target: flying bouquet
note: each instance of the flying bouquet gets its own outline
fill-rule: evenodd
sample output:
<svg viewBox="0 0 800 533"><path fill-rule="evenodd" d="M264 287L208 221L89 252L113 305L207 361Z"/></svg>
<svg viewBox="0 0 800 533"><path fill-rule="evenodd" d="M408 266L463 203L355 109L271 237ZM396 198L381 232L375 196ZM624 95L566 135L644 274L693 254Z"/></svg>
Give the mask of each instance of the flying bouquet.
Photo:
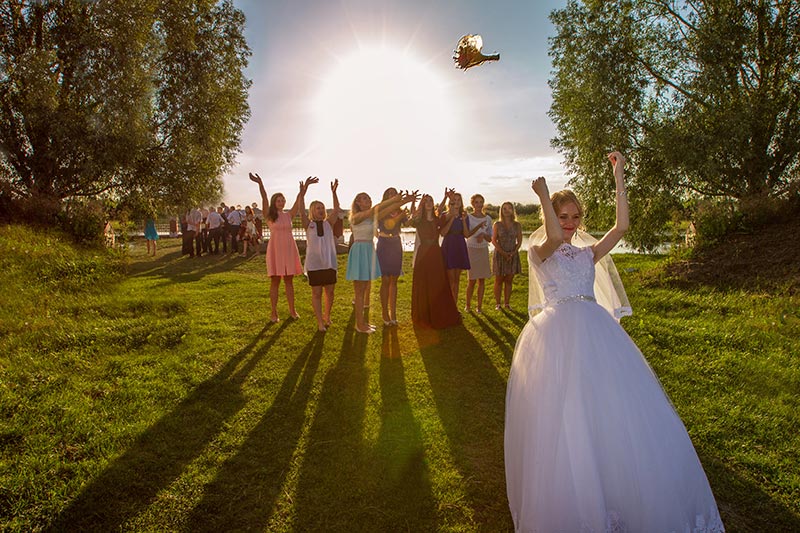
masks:
<svg viewBox="0 0 800 533"><path fill-rule="evenodd" d="M464 70L481 64L487 61L498 61L500 57L498 53L490 55L484 55L481 51L483 44L481 35L465 35L459 41L454 53L453 59L456 67Z"/></svg>

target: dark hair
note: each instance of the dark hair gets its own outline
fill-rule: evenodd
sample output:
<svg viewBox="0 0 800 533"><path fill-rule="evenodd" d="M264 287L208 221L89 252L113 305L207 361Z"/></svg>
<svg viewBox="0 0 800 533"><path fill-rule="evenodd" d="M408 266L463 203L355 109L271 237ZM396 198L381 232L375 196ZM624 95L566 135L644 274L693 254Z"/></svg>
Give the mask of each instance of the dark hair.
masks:
<svg viewBox="0 0 800 533"><path fill-rule="evenodd" d="M397 195L398 193L397 189L393 187L390 187L385 190L383 194L382 201L385 201Z"/></svg>
<svg viewBox="0 0 800 533"><path fill-rule="evenodd" d="M274 222L277 221L278 215L279 214L277 209L275 206L275 202L278 197L284 197L282 193L274 193L271 197L268 210L267 217L270 221Z"/></svg>

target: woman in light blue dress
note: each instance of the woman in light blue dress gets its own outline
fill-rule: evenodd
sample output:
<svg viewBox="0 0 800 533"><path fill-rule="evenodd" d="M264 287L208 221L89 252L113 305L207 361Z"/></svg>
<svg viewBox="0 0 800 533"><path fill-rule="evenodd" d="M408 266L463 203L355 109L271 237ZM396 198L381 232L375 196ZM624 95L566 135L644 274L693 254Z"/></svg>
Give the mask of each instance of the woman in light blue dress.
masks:
<svg viewBox="0 0 800 533"><path fill-rule="evenodd" d="M390 215L402 205L409 202L414 198L413 194L398 194L389 198L374 206L369 195L362 191L354 199L350 213L351 230L353 235L353 242L349 251L346 275L346 279L354 282L355 328L357 332L368 334L375 332L375 327L367 322L364 316L365 295L369 290L371 281L381 276L381 272L375 248L374 240L378 221Z"/></svg>
<svg viewBox="0 0 800 533"><path fill-rule="evenodd" d="M156 253L157 241L159 240L159 236L156 228L154 219L150 218L146 220L144 235L146 240L147 246L147 254L155 257Z"/></svg>

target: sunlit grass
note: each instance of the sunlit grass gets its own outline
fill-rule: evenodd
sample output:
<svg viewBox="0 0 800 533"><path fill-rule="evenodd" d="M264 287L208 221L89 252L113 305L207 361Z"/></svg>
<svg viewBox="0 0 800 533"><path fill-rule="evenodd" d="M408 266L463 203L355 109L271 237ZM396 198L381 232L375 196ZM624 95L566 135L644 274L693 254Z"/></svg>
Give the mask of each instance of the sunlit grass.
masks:
<svg viewBox="0 0 800 533"><path fill-rule="evenodd" d="M465 315L464 326L440 332L417 331L410 325L410 273L400 279L400 325L367 337L352 333L352 289L341 268L332 327L325 335L316 334L308 287L301 276L295 280L300 321L289 321L283 300L280 324L268 325L267 288L263 254L246 260L236 257L180 258L178 240L163 239L156 259L146 258L139 240L124 255L74 249L59 239L8 226L0 228L0 279L6 294L0 317L0 528L13 531L90 529L94 530L431 531L502 531L512 529L505 496L502 446L505 384L516 338L525 321L526 276L517 276L511 305L520 311ZM787 531L800 529L800 446L797 392L800 388L800 314L797 298L704 289L680 292L658 278L664 257L625 255L616 258L636 314L622 321L654 368L688 428L704 464L729 531ZM374 284L369 315L379 323L378 284Z"/></svg>

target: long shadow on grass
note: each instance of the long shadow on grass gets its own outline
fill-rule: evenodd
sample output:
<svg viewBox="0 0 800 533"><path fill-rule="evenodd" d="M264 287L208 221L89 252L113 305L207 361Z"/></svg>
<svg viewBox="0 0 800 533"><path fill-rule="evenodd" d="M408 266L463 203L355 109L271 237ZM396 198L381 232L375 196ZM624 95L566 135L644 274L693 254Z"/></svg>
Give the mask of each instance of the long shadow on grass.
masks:
<svg viewBox="0 0 800 533"><path fill-rule="evenodd" d="M503 355L506 361L510 362L511 360L517 337L510 332L492 317L485 314L475 314L474 318L489 339L495 343Z"/></svg>
<svg viewBox="0 0 800 533"><path fill-rule="evenodd" d="M424 498L430 492L418 452L420 448L418 430L408 424L409 413L399 406L405 394L401 371L395 365L382 376L387 401L391 404L391 418L404 428L398 429L397 438L409 441L391 451L386 448L393 446L386 430L382 429L380 461L365 443L363 435L369 375L365 360L369 337L354 332L352 315L344 336L339 358L324 378L313 422L310 429L295 497L295 531L351 531L360 529L378 531L396 529L403 520L404 507L390 508L408 504L401 501L405 494L397 494L398 490L418 490L422 493L409 499Z"/></svg>
<svg viewBox="0 0 800 533"><path fill-rule="evenodd" d="M420 426L415 418L407 395L404 369L396 327L383 329L383 346L390 348L383 351L380 363L379 380L381 393L380 428L376 445L373 451L373 480L377 485L374 490L374 505L382 509L381 516L375 518L374 524L381 530L432 531L438 530L437 506L432 493Z"/></svg>
<svg viewBox="0 0 800 533"><path fill-rule="evenodd" d="M257 426L252 430L236 455L224 464L215 478L207 487L203 498L190 517L188 531L264 530L281 491L306 419L305 410L323 351L324 333L317 332L309 343L304 347L288 372L274 401Z"/></svg>
<svg viewBox="0 0 800 533"><path fill-rule="evenodd" d="M453 461L460 472L469 506L473 513L471 517L462 517L487 530L496 531L513 529L505 495L503 446L504 416L506 381L499 374L489 357L470 333L462 326L439 331L417 328L416 332L422 358L431 386L439 417L446 433Z"/></svg>
<svg viewBox="0 0 800 533"><path fill-rule="evenodd" d="M800 531L800 516L773 496L765 493L759 483L742 475L724 463L722 459L705 453L701 450L697 450L717 501L721 517L728 533L744 532L751 533Z"/></svg>
<svg viewBox="0 0 800 533"><path fill-rule="evenodd" d="M210 441L220 432L225 422L243 407L246 402L240 390L246 378L287 326L285 322L265 340L261 341L272 325L266 326L252 341L229 360L216 375L201 384L172 411L164 416L142 434L121 457L115 460L76 497L48 528L52 531L75 531L79 530L108 531L118 530L150 504L159 492L179 477L186 465L199 455ZM246 363L237 369L242 362Z"/></svg>
<svg viewBox="0 0 800 533"><path fill-rule="evenodd" d="M249 260L255 260L253 255L246 259L231 254L210 255L206 254L201 257L189 258L188 256L182 257L176 252L154 259L134 262L130 268L130 275L134 277L159 277L164 278L166 284L171 284L177 282L189 282L198 281L209 275L232 271Z"/></svg>

